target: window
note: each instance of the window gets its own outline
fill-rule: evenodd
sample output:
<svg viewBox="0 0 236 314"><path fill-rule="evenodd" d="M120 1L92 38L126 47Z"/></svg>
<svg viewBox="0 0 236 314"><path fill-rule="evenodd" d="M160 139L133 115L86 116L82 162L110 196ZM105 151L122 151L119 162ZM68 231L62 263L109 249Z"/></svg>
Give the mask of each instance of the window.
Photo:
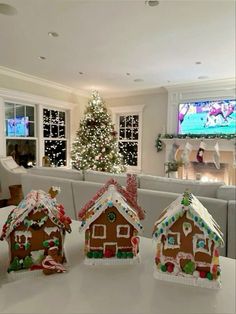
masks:
<svg viewBox="0 0 236 314"><path fill-rule="evenodd" d="M180 247L180 233L178 232L169 232L166 237L165 246L164 244L164 249L175 249Z"/></svg>
<svg viewBox="0 0 236 314"><path fill-rule="evenodd" d="M204 234L195 234L193 237L193 249L194 255L198 252L206 253L207 254L211 255L211 252L210 247L211 247L209 242L210 240L205 238Z"/></svg>
<svg viewBox="0 0 236 314"><path fill-rule="evenodd" d="M117 238L129 238L130 236L130 226L128 225L117 225Z"/></svg>
<svg viewBox="0 0 236 314"><path fill-rule="evenodd" d="M94 224L92 227L92 238L105 239L106 237L106 226L104 225L98 224Z"/></svg>
<svg viewBox="0 0 236 314"><path fill-rule="evenodd" d="M141 152L142 120L142 112L145 105L139 105L141 106L117 107L110 108L113 114L113 121L115 122L115 126L118 134L118 140L119 150L123 157L129 169L141 171Z"/></svg>
<svg viewBox="0 0 236 314"><path fill-rule="evenodd" d="M16 163L27 168L36 164L36 146L37 146L35 134L35 106L22 104L17 103L5 102L5 124L6 146L6 156L12 156Z"/></svg>
<svg viewBox="0 0 236 314"><path fill-rule="evenodd" d="M44 148L44 152L45 156L49 157L51 164L55 166L65 166L66 164L67 145L66 132L66 112L64 111L55 110L47 109L43 109L43 126Z"/></svg>

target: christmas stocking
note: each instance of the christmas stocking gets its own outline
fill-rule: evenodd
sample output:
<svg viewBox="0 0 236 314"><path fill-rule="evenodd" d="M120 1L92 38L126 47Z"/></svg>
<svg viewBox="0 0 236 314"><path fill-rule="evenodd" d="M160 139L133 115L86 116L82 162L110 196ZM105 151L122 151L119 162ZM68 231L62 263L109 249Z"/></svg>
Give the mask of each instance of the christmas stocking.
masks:
<svg viewBox="0 0 236 314"><path fill-rule="evenodd" d="M168 157L168 161L175 161L176 159L176 155L179 148L179 145L175 143L173 143L171 150Z"/></svg>
<svg viewBox="0 0 236 314"><path fill-rule="evenodd" d="M213 161L215 165L216 168L219 169L220 169L220 157L219 146L218 142L217 142L214 147L215 150L213 154Z"/></svg>
<svg viewBox="0 0 236 314"><path fill-rule="evenodd" d="M182 162L183 162L185 167L187 167L189 164L189 156L192 150L192 146L191 144L187 142L184 148L183 152L181 156Z"/></svg>
<svg viewBox="0 0 236 314"><path fill-rule="evenodd" d="M203 156L206 148L206 144L202 141L203 142L200 142L199 148L197 153L196 158L199 163L203 163Z"/></svg>

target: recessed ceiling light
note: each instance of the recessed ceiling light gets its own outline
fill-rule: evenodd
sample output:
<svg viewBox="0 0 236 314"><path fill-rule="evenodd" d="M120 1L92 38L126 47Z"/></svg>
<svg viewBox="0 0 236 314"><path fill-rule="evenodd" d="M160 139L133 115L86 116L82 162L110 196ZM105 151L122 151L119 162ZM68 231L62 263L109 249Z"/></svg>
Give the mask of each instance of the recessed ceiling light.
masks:
<svg viewBox="0 0 236 314"><path fill-rule="evenodd" d="M159 5L159 1L153 0L148 0L150 1L145 1L145 5L146 4L152 7Z"/></svg>
<svg viewBox="0 0 236 314"><path fill-rule="evenodd" d="M134 82L143 82L143 79L137 78L138 79L134 79Z"/></svg>
<svg viewBox="0 0 236 314"><path fill-rule="evenodd" d="M17 9L12 6L8 5L10 4L0 3L0 14L7 15L16 15L17 13Z"/></svg>
<svg viewBox="0 0 236 314"><path fill-rule="evenodd" d="M46 60L46 57L44 56L39 56L38 59L42 60Z"/></svg>
<svg viewBox="0 0 236 314"><path fill-rule="evenodd" d="M60 35L58 33L54 32L48 32L48 36L53 37L57 37Z"/></svg>
<svg viewBox="0 0 236 314"><path fill-rule="evenodd" d="M200 61L196 61L195 64L198 65L202 64L202 62Z"/></svg>
<svg viewBox="0 0 236 314"><path fill-rule="evenodd" d="M199 76L198 79L207 79L209 77L207 76Z"/></svg>
<svg viewBox="0 0 236 314"><path fill-rule="evenodd" d="M83 72L79 72L80 76L81 75L85 74Z"/></svg>
<svg viewBox="0 0 236 314"><path fill-rule="evenodd" d="M130 76L130 73L128 72L125 74L128 76Z"/></svg>

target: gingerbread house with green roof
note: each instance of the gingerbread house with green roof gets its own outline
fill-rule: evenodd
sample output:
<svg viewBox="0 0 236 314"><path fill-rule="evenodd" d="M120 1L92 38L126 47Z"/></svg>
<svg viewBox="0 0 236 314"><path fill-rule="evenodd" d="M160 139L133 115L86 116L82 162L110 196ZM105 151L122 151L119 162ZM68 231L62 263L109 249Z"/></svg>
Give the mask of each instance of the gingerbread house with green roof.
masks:
<svg viewBox="0 0 236 314"><path fill-rule="evenodd" d="M192 194L187 191L181 195L164 210L154 226L153 237L157 242L157 248L155 260L155 267L154 274L155 278L169 281L178 282L191 285L213 288L218 288L220 285L219 248L224 245L223 236L219 226L199 200Z"/></svg>

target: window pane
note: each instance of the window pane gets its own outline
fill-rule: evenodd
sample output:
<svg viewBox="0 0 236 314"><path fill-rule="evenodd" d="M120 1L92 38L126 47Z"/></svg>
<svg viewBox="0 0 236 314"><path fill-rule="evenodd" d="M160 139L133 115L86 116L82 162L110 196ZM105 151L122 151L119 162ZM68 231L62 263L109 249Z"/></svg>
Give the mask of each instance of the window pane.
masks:
<svg viewBox="0 0 236 314"><path fill-rule="evenodd" d="M33 137L35 136L34 129L34 123L33 122L29 122L28 127L28 131L27 129L28 135L26 136Z"/></svg>
<svg viewBox="0 0 236 314"><path fill-rule="evenodd" d="M51 132L50 136L54 138L58 138L59 137L58 132L58 125L51 125Z"/></svg>
<svg viewBox="0 0 236 314"><path fill-rule="evenodd" d="M31 166L36 164L36 140L16 139L7 139L6 142L6 155L8 156L12 156L13 158L18 164L27 168L31 167Z"/></svg>
<svg viewBox="0 0 236 314"><path fill-rule="evenodd" d="M48 124L44 124L44 128L43 131L44 137L50 137L50 125Z"/></svg>
<svg viewBox="0 0 236 314"><path fill-rule="evenodd" d="M133 131L133 138L134 140L138 140L138 128L134 128Z"/></svg>
<svg viewBox="0 0 236 314"><path fill-rule="evenodd" d="M52 165L57 166L65 166L66 164L66 141L49 140L45 140L45 147L44 145L45 151L45 156L48 156Z"/></svg>
<svg viewBox="0 0 236 314"><path fill-rule="evenodd" d="M119 120L120 127L125 127L125 117L124 116L120 116L120 120L119 118L120 122Z"/></svg>
<svg viewBox="0 0 236 314"><path fill-rule="evenodd" d="M59 112L59 123L64 125L65 123L65 112Z"/></svg>
<svg viewBox="0 0 236 314"><path fill-rule="evenodd" d="M23 105L16 105L18 104L15 105L16 111L16 118L21 118L25 116L25 106Z"/></svg>
<svg viewBox="0 0 236 314"><path fill-rule="evenodd" d="M126 127L132 127L132 116L127 116L126 119Z"/></svg>
<svg viewBox="0 0 236 314"><path fill-rule="evenodd" d="M133 127L138 127L139 125L139 116L137 115L133 115Z"/></svg>
<svg viewBox="0 0 236 314"><path fill-rule="evenodd" d="M49 123L50 121L50 110L46 109L43 109L43 123Z"/></svg>
<svg viewBox="0 0 236 314"><path fill-rule="evenodd" d="M137 166L138 158L138 142L120 142L119 144L119 148L120 152L123 156L124 159L128 165L133 166Z"/></svg>
<svg viewBox="0 0 236 314"><path fill-rule="evenodd" d="M30 106L26 106L26 117L28 117L29 121L35 121L34 116L34 107Z"/></svg>
<svg viewBox="0 0 236 314"><path fill-rule="evenodd" d="M9 119L7 120L6 121L6 136L13 137L15 136L15 120L13 119Z"/></svg>
<svg viewBox="0 0 236 314"><path fill-rule="evenodd" d="M132 139L132 136L131 129L126 129L126 139L130 139L128 140Z"/></svg>
<svg viewBox="0 0 236 314"><path fill-rule="evenodd" d="M59 125L59 137L61 138L65 138L65 126Z"/></svg>
<svg viewBox="0 0 236 314"><path fill-rule="evenodd" d="M119 137L120 139L124 139L125 137L125 129L120 129L119 133Z"/></svg>
<svg viewBox="0 0 236 314"><path fill-rule="evenodd" d="M5 103L5 118L8 119L14 119L14 104L9 103Z"/></svg>
<svg viewBox="0 0 236 314"><path fill-rule="evenodd" d="M58 124L59 120L59 115L58 111L52 110L51 111L51 123Z"/></svg>

